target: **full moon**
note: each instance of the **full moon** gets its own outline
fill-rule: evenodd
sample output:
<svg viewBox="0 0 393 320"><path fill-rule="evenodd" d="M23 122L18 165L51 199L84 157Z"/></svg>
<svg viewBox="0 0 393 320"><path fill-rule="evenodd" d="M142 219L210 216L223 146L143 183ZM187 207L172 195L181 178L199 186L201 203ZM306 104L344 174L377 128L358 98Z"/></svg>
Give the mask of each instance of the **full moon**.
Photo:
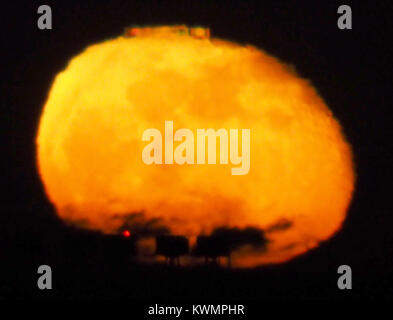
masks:
<svg viewBox="0 0 393 320"><path fill-rule="evenodd" d="M269 243L263 252L244 247L233 254L233 264L246 267L286 261L317 246L340 229L351 200L355 178L351 149L337 120L309 81L300 77L291 66L257 48L209 37L207 29L172 26L133 29L123 36L92 45L70 60L66 68L56 76L43 109L36 140L38 168L47 195L61 218L69 223L107 233L117 232L125 216L142 211L145 221L158 221L173 234L194 238L201 234L207 235L219 227L256 227L264 230ZM246 175L231 175L232 164L165 164L145 164L141 155L148 142L142 140L144 130L155 127L163 133L165 121L173 121L174 131L185 127L195 133L200 129L250 129L250 166ZM217 141L217 160L221 156ZM182 142L174 141L174 149Z"/></svg>

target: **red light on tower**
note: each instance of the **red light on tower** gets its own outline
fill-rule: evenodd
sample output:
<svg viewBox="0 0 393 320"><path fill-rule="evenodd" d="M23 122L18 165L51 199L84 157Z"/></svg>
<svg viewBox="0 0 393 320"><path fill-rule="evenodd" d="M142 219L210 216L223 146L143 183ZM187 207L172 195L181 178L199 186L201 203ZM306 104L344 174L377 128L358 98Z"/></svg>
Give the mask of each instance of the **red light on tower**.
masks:
<svg viewBox="0 0 393 320"><path fill-rule="evenodd" d="M131 234L129 230L124 230L122 233L123 236L127 238L130 237Z"/></svg>

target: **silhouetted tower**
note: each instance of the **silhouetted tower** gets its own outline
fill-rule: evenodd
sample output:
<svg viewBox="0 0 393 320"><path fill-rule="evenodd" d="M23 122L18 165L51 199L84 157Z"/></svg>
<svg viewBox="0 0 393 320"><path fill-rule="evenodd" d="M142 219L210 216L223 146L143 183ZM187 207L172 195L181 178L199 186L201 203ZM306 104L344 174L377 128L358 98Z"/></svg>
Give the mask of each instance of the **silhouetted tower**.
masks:
<svg viewBox="0 0 393 320"><path fill-rule="evenodd" d="M165 262L173 266L174 265L180 266L180 256L185 255L189 252L189 243L187 238L183 236L162 235L156 237L156 254L165 256Z"/></svg>
<svg viewBox="0 0 393 320"><path fill-rule="evenodd" d="M230 267L230 254L231 252L229 242L223 237L215 236L198 236L194 252L195 255L205 257L205 264L212 263L217 265L220 257L226 257L228 262L228 267Z"/></svg>
<svg viewBox="0 0 393 320"><path fill-rule="evenodd" d="M193 251L194 255L205 257L206 264L210 261L217 265L219 257L227 257L228 267L231 267L231 253L243 246L249 245L258 250L264 250L267 242L265 235L263 230L255 227L247 227L243 229L234 227L234 228L221 227L215 229L210 236L198 236L196 244Z"/></svg>

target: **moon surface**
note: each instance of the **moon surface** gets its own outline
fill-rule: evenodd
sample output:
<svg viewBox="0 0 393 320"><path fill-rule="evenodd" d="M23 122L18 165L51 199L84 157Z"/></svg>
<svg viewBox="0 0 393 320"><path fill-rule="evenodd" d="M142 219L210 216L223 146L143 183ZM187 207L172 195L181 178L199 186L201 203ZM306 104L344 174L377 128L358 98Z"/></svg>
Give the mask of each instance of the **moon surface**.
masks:
<svg viewBox="0 0 393 320"><path fill-rule="evenodd" d="M247 267L262 264L283 262L316 246L339 230L344 220L351 200L355 178L351 149L338 122L310 82L298 76L293 69L260 49L212 38L202 38L179 32L174 27L158 27L147 29L134 37L122 36L92 45L70 60L66 68L57 75L52 85L42 113L36 140L38 167L47 195L61 219L85 228L100 230L107 233L116 232L125 216L142 211L145 221L158 221L174 234L184 235L192 239L201 234L209 234L216 228L225 226L243 228L251 226L263 229L269 241L264 252L247 247L240 248L233 256L234 265ZM232 164L177 164L147 165L142 160L142 151L148 142L142 140L143 132L149 128L157 128L164 134L165 120L173 121L174 129L187 128L195 133L197 129L250 129L250 171L244 175L231 175ZM174 141L174 148L181 143Z"/></svg>

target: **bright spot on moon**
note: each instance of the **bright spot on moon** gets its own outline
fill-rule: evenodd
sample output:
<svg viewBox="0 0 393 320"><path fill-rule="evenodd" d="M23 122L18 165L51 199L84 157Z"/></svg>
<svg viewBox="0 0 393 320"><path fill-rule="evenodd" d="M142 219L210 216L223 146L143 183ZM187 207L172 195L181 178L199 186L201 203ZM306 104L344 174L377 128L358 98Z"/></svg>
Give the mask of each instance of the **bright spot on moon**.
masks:
<svg viewBox="0 0 393 320"><path fill-rule="evenodd" d="M71 60L65 70L57 75L51 88L41 116L37 140L38 167L47 195L62 219L81 226L113 233L121 224L121 216L143 210L146 220L157 218L175 234L191 237L212 232L214 228L225 226L242 228L252 226L264 229L269 242L265 253L244 248L234 254L233 263L239 266L246 266L285 261L314 247L334 234L344 221L354 187L354 174L351 150L343 135L339 124L311 84L297 75L277 59L254 47L209 38L201 39L185 34L181 34L168 27L160 27L132 38L123 36L90 46ZM140 139L147 128L157 128L164 133L164 120L173 120L175 130L186 127L194 132L199 128L251 129L250 173L237 176L230 173L231 164L177 165L146 165L142 160L142 150L148 144Z"/></svg>

